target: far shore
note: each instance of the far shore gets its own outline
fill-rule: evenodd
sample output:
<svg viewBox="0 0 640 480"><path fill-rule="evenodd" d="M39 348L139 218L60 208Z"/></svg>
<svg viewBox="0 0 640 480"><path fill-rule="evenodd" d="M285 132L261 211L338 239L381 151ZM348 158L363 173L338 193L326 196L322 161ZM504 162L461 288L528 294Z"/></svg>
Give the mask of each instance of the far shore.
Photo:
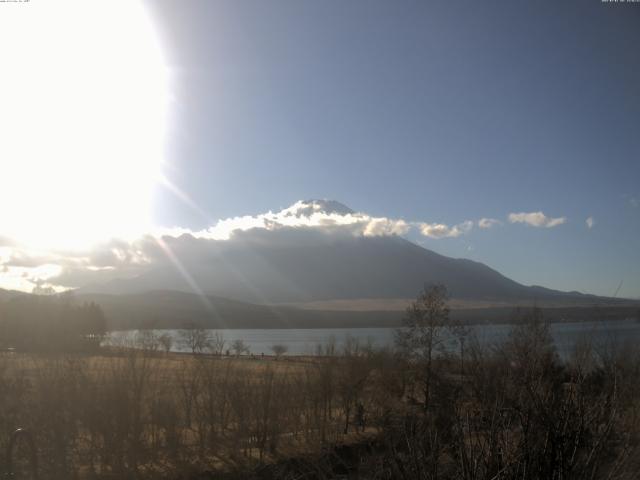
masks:
<svg viewBox="0 0 640 480"><path fill-rule="evenodd" d="M216 318L204 317L182 324L176 324L173 320L155 317L151 319L138 319L127 322L109 322L109 330L117 331L154 329L158 330L179 329L187 329L197 327L215 330L236 330L253 329L257 330L288 329L383 328L396 328L401 326L405 311L324 311L313 310L308 317L303 315L290 318L273 317L260 322L248 320L244 318ZM637 319L640 315L640 302L632 302L628 304L612 306L542 307L545 320L550 323L573 323L577 322L614 321L629 319ZM516 324L521 313L529 310L532 306L521 306L458 309L452 307L450 314L452 319L466 325L493 325Z"/></svg>

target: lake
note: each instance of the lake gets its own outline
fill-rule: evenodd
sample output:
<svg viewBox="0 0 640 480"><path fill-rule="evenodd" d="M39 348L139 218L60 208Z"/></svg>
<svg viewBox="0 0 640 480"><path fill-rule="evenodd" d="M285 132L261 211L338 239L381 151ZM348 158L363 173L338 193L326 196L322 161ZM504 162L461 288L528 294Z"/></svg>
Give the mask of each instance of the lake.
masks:
<svg viewBox="0 0 640 480"><path fill-rule="evenodd" d="M251 353L256 355L272 353L271 347L277 344L286 345L289 355L315 355L317 345L334 342L338 348L350 337L362 343L369 343L381 347L393 344L394 328L333 328L331 329L233 329L211 330L212 335L217 332L223 335L227 346L236 339L241 339L249 348ZM551 323L551 332L561 357L568 356L577 342L590 339L596 348L604 348L614 346L622 346L629 343L637 345L640 341L640 324L633 319L602 322ZM497 344L507 337L512 327L511 325L500 324L498 325L475 325L470 327L471 333L483 345ZM136 330L111 332L104 344L116 344L123 341L128 342L134 341L140 332ZM167 333L174 338L172 350L178 352L186 352L190 349L181 343L180 330L151 330L157 335Z"/></svg>

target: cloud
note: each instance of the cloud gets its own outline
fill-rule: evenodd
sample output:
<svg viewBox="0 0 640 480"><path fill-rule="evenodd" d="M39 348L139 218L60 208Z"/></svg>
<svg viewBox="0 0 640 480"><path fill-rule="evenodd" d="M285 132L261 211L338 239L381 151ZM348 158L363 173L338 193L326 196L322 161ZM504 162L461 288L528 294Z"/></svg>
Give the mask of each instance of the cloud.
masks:
<svg viewBox="0 0 640 480"><path fill-rule="evenodd" d="M540 211L536 212L531 212L527 213L523 212L519 213L511 213L507 216L510 223L523 223L530 226L537 227L551 228L563 224L567 221L566 217L556 217L558 218L547 217L543 212Z"/></svg>
<svg viewBox="0 0 640 480"><path fill-rule="evenodd" d="M635 197L630 197L629 200L630 205L634 208L636 208L640 207L640 199L639 199Z"/></svg>
<svg viewBox="0 0 640 480"><path fill-rule="evenodd" d="M61 266L57 264L44 264L33 267L12 266L4 264L0 266L0 287L7 289L11 289L27 291L32 291L34 286L42 286L47 287L52 286L49 281L59 275L62 270ZM64 288L57 288L64 291Z"/></svg>
<svg viewBox="0 0 640 480"><path fill-rule="evenodd" d="M54 250L47 252L32 249L14 242L12 247L0 247L0 288L9 288L30 291L34 286L47 287L54 287L59 290L82 286L88 283L107 281L117 278L134 276L143 271L145 267L155 262L159 256L156 252L156 260L149 257L154 254L153 246L156 242L149 236L145 236L129 242L115 239L101 244L96 244L87 250L64 251Z"/></svg>
<svg viewBox="0 0 640 480"><path fill-rule="evenodd" d="M591 229L594 227L595 223L594 217L590 216L584 221L589 229Z"/></svg>
<svg viewBox="0 0 640 480"><path fill-rule="evenodd" d="M52 287L61 290L140 276L152 270L173 269L175 258L184 264L186 269L208 263L217 259L244 256L264 248L287 248L303 245L327 245L350 238L367 237L402 236L414 230L431 239L455 238L470 233L475 225L485 228L499 224L498 220L485 218L476 222L469 220L453 225L425 222L412 222L399 218L376 216L354 211L337 202L321 200L299 201L281 211L222 219L205 229L197 231L183 228L160 228L134 239L111 239L84 249L43 251L32 249L0 235L0 288L13 288L30 291L36 286L40 288ZM257 257L252 262L259 263L265 260Z"/></svg>
<svg viewBox="0 0 640 480"><path fill-rule="evenodd" d="M11 246L15 244L15 241L9 237L8 236L4 236L0 234L0 247L9 246Z"/></svg>
<svg viewBox="0 0 640 480"><path fill-rule="evenodd" d="M374 218L369 221L364 231L363 232L364 236L378 236L399 235L403 235L407 234L411 226L403 220L393 220L385 218Z"/></svg>
<svg viewBox="0 0 640 480"><path fill-rule="evenodd" d="M193 233L194 237L221 240L228 240L240 232L255 229L263 229L271 231L286 228L313 228L336 231L341 230L352 235L374 236L403 235L409 232L410 226L404 219L392 219L384 217L374 217L367 214L356 212L337 202L324 200L311 200L309 201L298 201L291 206L278 212L269 212L254 216L244 216L220 220L213 226L207 229ZM185 230L163 232L174 235L178 233L191 233Z"/></svg>
<svg viewBox="0 0 640 480"><path fill-rule="evenodd" d="M488 229L502 224L502 222L496 219L490 218L481 218L477 223L479 228L484 229Z"/></svg>
<svg viewBox="0 0 640 480"><path fill-rule="evenodd" d="M469 220L466 221L451 227L445 224L433 223L418 223L421 234L427 237L436 239L445 238L455 238L468 233L473 229L473 222Z"/></svg>

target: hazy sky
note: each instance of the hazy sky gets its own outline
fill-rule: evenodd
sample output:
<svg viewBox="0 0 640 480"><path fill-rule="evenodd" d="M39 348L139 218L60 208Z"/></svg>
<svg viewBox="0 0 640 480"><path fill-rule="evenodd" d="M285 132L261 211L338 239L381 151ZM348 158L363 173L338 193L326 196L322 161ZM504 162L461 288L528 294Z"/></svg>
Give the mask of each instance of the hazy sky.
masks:
<svg viewBox="0 0 640 480"><path fill-rule="evenodd" d="M486 217L500 220L503 224L450 238L432 239L411 231L409 238L446 255L480 260L522 283L611 295L623 279L622 295L640 297L640 4L609 4L598 1L298 1L155 1L146 2L159 35L170 76L169 130L166 146L169 180L188 193L200 212L165 190L157 192L153 220L160 225L203 228L216 219L275 210L305 198L332 198L371 215L453 225ZM508 221L509 213L537 212L566 221L548 229Z"/></svg>
<svg viewBox="0 0 640 480"><path fill-rule="evenodd" d="M157 250L177 264L162 236L188 233L209 245L233 238L233 229L307 227L321 234L337 231L351 235L400 235L442 254L479 260L521 283L611 296L623 280L620 296L640 297L640 3L560 0L499 1L309 0L139 0L33 0L0 4L0 288L69 288L137 274L157 259ZM303 199L336 199L354 210L330 203L332 215L320 214Z"/></svg>

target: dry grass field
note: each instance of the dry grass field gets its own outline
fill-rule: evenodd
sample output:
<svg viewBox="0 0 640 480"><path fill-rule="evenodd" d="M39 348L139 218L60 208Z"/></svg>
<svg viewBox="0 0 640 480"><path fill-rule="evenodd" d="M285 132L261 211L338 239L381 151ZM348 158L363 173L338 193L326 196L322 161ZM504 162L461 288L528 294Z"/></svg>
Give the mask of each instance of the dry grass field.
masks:
<svg viewBox="0 0 640 480"><path fill-rule="evenodd" d="M340 379L343 383L351 380L339 375L341 360L330 358L223 357L125 350L113 350L98 354L45 354L3 353L0 357L1 429L7 433L20 426L34 434L44 478L65 478L71 471L78 478L127 478L133 474L147 478L169 478L179 472L212 470L233 471L320 449L322 444L347 441L354 428L345 427L344 413L353 407L355 396L336 403ZM6 447L8 436L0 440L0 446Z"/></svg>

